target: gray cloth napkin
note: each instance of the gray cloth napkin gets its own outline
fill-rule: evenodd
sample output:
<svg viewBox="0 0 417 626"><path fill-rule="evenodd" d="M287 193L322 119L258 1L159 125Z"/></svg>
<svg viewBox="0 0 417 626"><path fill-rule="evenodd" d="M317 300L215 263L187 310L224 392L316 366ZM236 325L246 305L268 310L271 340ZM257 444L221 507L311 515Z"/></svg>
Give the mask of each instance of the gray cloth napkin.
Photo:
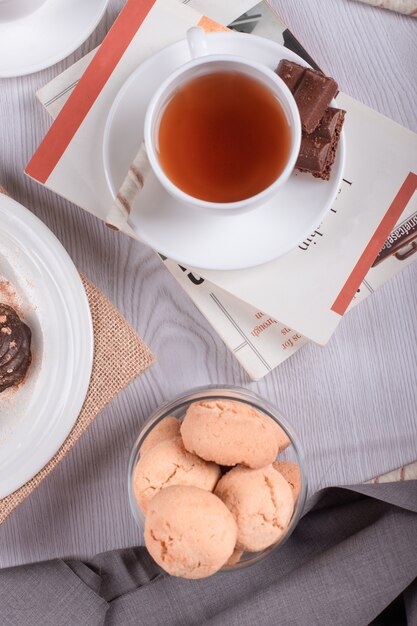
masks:
<svg viewBox="0 0 417 626"><path fill-rule="evenodd" d="M87 562L57 560L0 571L0 622L2 626L31 626L41 624L45 626L158 626L202 624L236 626L320 625L341 626L417 624L417 480L397 483L378 484L326 489L316 496L314 505L301 521L293 535L282 548L254 566L239 571L220 573L202 581L188 581L170 577L162 572L142 547L104 553Z"/></svg>

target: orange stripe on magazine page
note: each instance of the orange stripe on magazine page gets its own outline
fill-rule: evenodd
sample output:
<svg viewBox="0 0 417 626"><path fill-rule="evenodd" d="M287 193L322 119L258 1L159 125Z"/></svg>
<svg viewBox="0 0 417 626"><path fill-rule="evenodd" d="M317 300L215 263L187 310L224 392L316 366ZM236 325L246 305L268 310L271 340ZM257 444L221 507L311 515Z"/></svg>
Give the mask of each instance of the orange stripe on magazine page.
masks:
<svg viewBox="0 0 417 626"><path fill-rule="evenodd" d="M42 183L46 182L54 169L112 73L156 0L129 0L126 4L77 85L64 107L27 166L25 171L28 175Z"/></svg>
<svg viewBox="0 0 417 626"><path fill-rule="evenodd" d="M221 25L216 22L205 16L202 16L199 21L198 24L204 31L209 32L226 32L230 30L228 28Z"/></svg>
<svg viewBox="0 0 417 626"><path fill-rule="evenodd" d="M385 242L417 188L417 174L410 172L401 187L380 223L374 234L357 263L332 306L330 309L340 315L344 314L355 294Z"/></svg>

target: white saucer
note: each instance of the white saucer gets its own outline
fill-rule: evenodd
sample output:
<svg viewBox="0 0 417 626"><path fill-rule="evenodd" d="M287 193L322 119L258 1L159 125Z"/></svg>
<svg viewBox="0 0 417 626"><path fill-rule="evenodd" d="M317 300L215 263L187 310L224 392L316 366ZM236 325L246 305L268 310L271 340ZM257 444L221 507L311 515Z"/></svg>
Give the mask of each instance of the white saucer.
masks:
<svg viewBox="0 0 417 626"><path fill-rule="evenodd" d="M80 46L91 34L103 16L109 0L47 0L44 4L34 12L14 21L0 22L0 77L10 77L30 74L51 66L66 57Z"/></svg>
<svg viewBox="0 0 417 626"><path fill-rule="evenodd" d="M17 388L10 388L0 393L0 498L7 496L29 480L51 459L65 440L75 423L84 402L91 375L93 355L93 330L89 303L78 272L63 246L46 226L28 210L10 198L0 194L0 277L2 286L0 300L16 308L32 331L32 361L23 384ZM6 281L11 285L5 290Z"/></svg>
<svg viewBox="0 0 417 626"><path fill-rule="evenodd" d="M272 200L253 210L240 215L209 214L194 210L171 197L160 184L153 173L147 179L143 190L132 212L129 223L140 239L162 254L186 266L214 270L234 270L260 265L285 254L309 236L321 222L335 200L342 180L345 154L343 132L329 182L323 181L306 174L295 172ZM183 40L164 49L146 61L130 76L117 95L109 113L104 132L103 147L103 162L107 182L114 197L143 138L144 117L149 100L162 81L180 65L190 59L187 43ZM275 69L280 59L286 58L306 66L300 57L279 44L256 36L239 33L214 33L207 36L209 53L220 52L248 57Z"/></svg>

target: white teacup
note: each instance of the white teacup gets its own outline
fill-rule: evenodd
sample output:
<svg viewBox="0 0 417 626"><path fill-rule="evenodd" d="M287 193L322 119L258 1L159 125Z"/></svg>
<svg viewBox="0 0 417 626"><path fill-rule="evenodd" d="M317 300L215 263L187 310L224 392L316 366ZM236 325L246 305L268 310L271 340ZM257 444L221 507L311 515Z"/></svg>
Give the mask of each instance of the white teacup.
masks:
<svg viewBox="0 0 417 626"><path fill-rule="evenodd" d="M157 90L149 104L145 119L144 136L147 155L152 168L160 182L171 195L179 200L200 209L240 213L260 205L274 195L279 187L287 181L294 168L300 147L301 137L301 126L298 108L290 91L282 80L271 70L261 64L239 56L221 54L207 55L206 36L202 28L194 27L187 32L187 40L193 59L179 68L168 77ZM278 100L284 111L289 125L291 138L288 159L284 168L272 184L252 197L233 202L214 202L198 199L185 192L174 184L165 173L160 163L157 150L159 126L164 108L179 86L204 73L222 71L220 70L241 72L262 82Z"/></svg>
<svg viewBox="0 0 417 626"><path fill-rule="evenodd" d="M16 20L25 16L37 10L47 0L0 0L0 22L4 22Z"/></svg>

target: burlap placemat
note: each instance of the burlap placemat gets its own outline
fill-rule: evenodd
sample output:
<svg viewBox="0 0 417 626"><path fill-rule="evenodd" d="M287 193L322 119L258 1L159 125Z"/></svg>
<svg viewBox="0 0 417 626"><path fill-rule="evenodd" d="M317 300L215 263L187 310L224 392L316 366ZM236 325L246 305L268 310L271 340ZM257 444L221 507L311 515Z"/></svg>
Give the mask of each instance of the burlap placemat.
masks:
<svg viewBox="0 0 417 626"><path fill-rule="evenodd" d="M98 288L93 285L85 276L81 275L88 299L92 315L94 339L94 352L92 372L88 392L78 419L62 446L48 464L23 486L8 496L0 500L0 525L8 516L53 470L69 451L103 408L109 403L112 398L154 362L154 357L142 340L114 306L109 301Z"/></svg>

